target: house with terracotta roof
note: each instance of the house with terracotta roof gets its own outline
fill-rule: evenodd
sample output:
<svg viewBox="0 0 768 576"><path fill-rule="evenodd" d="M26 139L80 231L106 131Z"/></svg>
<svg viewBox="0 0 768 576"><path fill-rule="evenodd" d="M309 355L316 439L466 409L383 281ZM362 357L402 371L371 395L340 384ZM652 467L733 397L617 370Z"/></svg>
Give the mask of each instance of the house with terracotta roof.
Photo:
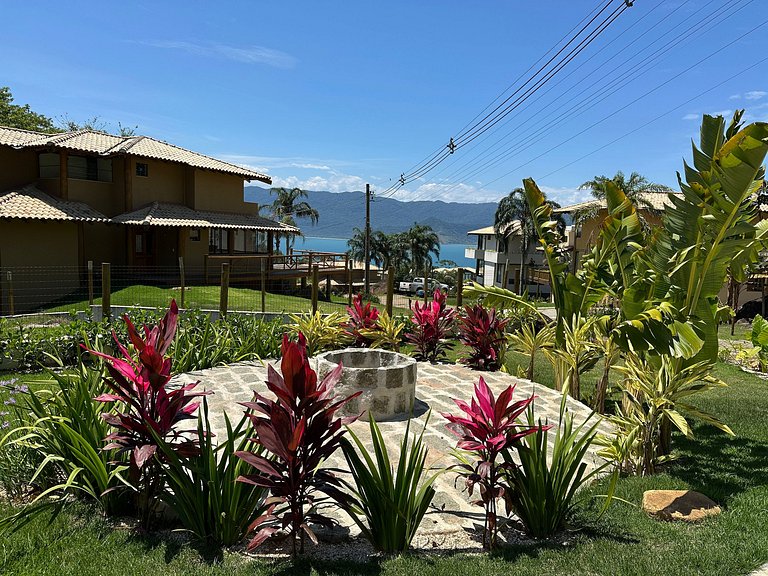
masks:
<svg viewBox="0 0 768 576"><path fill-rule="evenodd" d="M583 202L554 209L553 213L570 215L574 223L566 229L566 247L571 253L571 263L574 271L578 266L583 255L591 250L598 235L600 226L607 216L607 205L605 200L597 199L591 199ZM665 192L649 192L639 195L645 208L641 206L640 210L646 222L651 226L658 226L661 221L660 215L666 206L671 206L670 194Z"/></svg>
<svg viewBox="0 0 768 576"><path fill-rule="evenodd" d="M256 255L270 253L275 234L298 234L298 229L259 216L259 205L244 201L244 181L271 184L270 176L145 136L117 136L90 130L53 134L40 133L0 126L0 268L7 269L35 266L73 270L89 262L142 267L177 267L180 256L190 269L203 266L209 255ZM61 277L62 290L78 279Z"/></svg>

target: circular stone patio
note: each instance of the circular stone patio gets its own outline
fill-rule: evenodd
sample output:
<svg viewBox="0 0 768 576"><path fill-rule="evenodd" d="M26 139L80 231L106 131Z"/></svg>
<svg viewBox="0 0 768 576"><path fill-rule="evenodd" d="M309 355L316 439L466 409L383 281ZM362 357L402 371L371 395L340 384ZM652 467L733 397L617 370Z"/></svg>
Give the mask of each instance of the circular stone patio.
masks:
<svg viewBox="0 0 768 576"><path fill-rule="evenodd" d="M454 463L451 452L456 440L445 428L446 421L440 413L459 411L452 398L469 400L473 392L473 385L482 374L496 396L507 386L517 384L513 399L522 399L533 393L537 395L535 410L536 417L557 423L561 397L560 393L544 386L500 372L479 372L460 365L440 364L434 365L419 361L417 368L415 419L411 425L411 433L419 431L430 416L424 438L429 450L427 464L436 468L445 467ZM267 372L265 362L243 362L209 369L182 374L173 378L176 383L200 382L200 387L215 392L208 397L210 423L216 435L226 431L223 415L226 411L233 424L242 417L243 409L238 403L251 400L253 390L268 394L265 382ZM436 482L436 494L416 536L433 543L443 535L482 529L483 515L481 507L470 505L461 480L455 484L456 474L448 473L440 476ZM406 426L405 418L379 423L391 457L397 454ZM340 524L339 533L333 537L356 536L360 531L342 511L333 512ZM576 425L582 423L592 411L583 404L568 397L568 410L573 413ZM370 447L370 436L367 422L358 421L350 426L357 435ZM347 469L342 453L339 449L327 464L332 468ZM588 458L590 467L603 460L596 456L595 447L590 449ZM608 424L604 421L600 426L602 432L610 432ZM270 360L274 366L278 361Z"/></svg>

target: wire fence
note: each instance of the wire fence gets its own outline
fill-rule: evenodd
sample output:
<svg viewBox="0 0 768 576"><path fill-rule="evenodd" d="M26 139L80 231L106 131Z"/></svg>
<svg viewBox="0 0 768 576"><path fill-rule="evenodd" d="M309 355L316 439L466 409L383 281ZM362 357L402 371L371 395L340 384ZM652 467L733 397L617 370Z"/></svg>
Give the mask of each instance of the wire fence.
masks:
<svg viewBox="0 0 768 576"><path fill-rule="evenodd" d="M174 298L180 307L224 312L306 313L316 310L324 313L345 311L350 302L351 295L362 291L362 282L353 282L351 274L325 274L319 269L312 274L286 277L284 273L254 272L223 264L215 271L211 267L159 266L136 266L90 263L86 266L34 267L0 267L0 316L37 315L42 316L108 311L113 307L135 307L166 308ZM398 302L394 307L407 306L405 302ZM386 302L386 295L381 295L380 303Z"/></svg>

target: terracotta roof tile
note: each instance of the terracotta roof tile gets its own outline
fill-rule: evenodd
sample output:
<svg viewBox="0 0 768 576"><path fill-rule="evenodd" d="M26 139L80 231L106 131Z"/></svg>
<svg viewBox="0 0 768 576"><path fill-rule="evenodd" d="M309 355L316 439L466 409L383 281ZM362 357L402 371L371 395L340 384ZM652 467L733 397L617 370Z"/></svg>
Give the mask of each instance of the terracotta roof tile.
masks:
<svg viewBox="0 0 768 576"><path fill-rule="evenodd" d="M20 189L0 193L0 219L25 219L93 222L110 222L109 218L85 204L80 202L62 200L51 196L31 185Z"/></svg>
<svg viewBox="0 0 768 576"><path fill-rule="evenodd" d="M137 210L114 217L113 222L129 225L170 226L178 227L247 229L265 231L276 231L286 233L299 233L299 229L260 216L234 213L223 213L207 211L198 211L183 205L155 202Z"/></svg>
<svg viewBox="0 0 768 576"><path fill-rule="evenodd" d="M71 132L52 134L39 133L0 126L0 145L6 145L18 148L33 147L50 147L108 156L128 154L153 159L182 163L198 168L233 174L251 180L257 180L271 184L271 178L267 175L201 154L146 136L117 136L91 130L82 130Z"/></svg>
<svg viewBox="0 0 768 576"><path fill-rule="evenodd" d="M641 198L650 204L655 210L662 210L666 207L671 205L669 198L669 193L660 192L642 193ZM563 207L554 209L553 213L568 213L592 207L598 207L602 209L607 207L606 201L597 199L591 199L586 201ZM680 195L680 193L673 192L672 194Z"/></svg>

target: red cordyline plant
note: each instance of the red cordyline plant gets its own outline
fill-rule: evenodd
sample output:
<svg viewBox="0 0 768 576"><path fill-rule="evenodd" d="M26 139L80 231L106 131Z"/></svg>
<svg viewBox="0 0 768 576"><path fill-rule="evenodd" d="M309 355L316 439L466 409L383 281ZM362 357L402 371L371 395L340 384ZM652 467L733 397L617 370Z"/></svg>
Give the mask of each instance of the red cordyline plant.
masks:
<svg viewBox="0 0 768 576"><path fill-rule="evenodd" d="M488 310L479 304L472 306L465 306L465 315L461 316L459 322L459 338L461 342L469 347L471 351L469 356L462 358L461 362L475 369L490 371L499 370L503 365L506 342L505 329L509 321L498 316L494 307Z"/></svg>
<svg viewBox="0 0 768 576"><path fill-rule="evenodd" d="M434 291L433 302L422 304L414 302L412 309L413 314L411 320L413 324L413 330L406 335L407 340L415 345L417 358L431 362L435 362L446 355L447 351L453 348L453 343L449 338L453 335L456 319L456 310L446 306L446 296L439 289Z"/></svg>
<svg viewBox="0 0 768 576"><path fill-rule="evenodd" d="M160 471L156 465L160 455L157 444L158 438L173 448L181 456L193 456L198 453L199 439L195 431L181 431L176 428L182 420L193 419L199 404L197 398L210 392L191 392L198 384L193 383L170 390L166 387L171 377L171 358L165 355L175 335L178 317L178 308L174 299L168 311L160 322L152 328L143 327L143 339L126 314L124 318L133 352L119 341L114 331L112 336L123 358L114 357L94 350L87 350L92 354L104 359L110 377L104 381L111 391L94 398L99 402L120 402L117 413L102 413L102 418L117 430L107 436L105 450L114 449L130 453L129 478L139 492L139 510L143 527L148 528L156 501L156 495L162 484Z"/></svg>
<svg viewBox="0 0 768 576"><path fill-rule="evenodd" d="M474 388L474 395L469 404L461 400L453 399L464 415L442 414L450 422L448 430L459 438L455 454L458 460L459 475L465 478L465 484L471 498L477 484L480 498L472 503L485 507L485 518L483 540L484 548L493 549L496 544L498 530L496 501L505 497L505 491L509 489L504 480L504 470L514 464L497 461L501 453L510 448L520 439L548 427L526 426L519 423L518 419L534 399L534 395L519 401L512 402L514 386L509 386L496 398L482 376Z"/></svg>
<svg viewBox="0 0 768 576"><path fill-rule="evenodd" d="M277 399L271 400L254 391L254 401L242 403L247 409L256 435L252 442L264 447L272 456L243 450L234 454L258 470L256 474L241 477L237 480L270 489L269 509L252 524L250 531L258 530L247 548L254 549L279 530L286 530L292 541L293 555L297 554L297 540L303 553L304 533L317 544L316 537L309 526L310 522L325 526L333 524L330 519L318 512L318 506L330 498L343 502L346 496L340 488L344 483L331 472L319 466L338 449L345 430L343 426L355 420L357 416L344 418L336 417L336 412L361 392L342 399L334 398L334 386L341 376L342 368L341 364L320 382L308 363L305 337L299 331L297 344L284 337L282 345L281 376L269 365L267 386Z"/></svg>
<svg viewBox="0 0 768 576"><path fill-rule="evenodd" d="M370 330L376 328L376 323L379 316L378 310L369 303L363 305L363 295L359 294L353 298L352 307L347 307L347 311L349 316L346 326L345 334L354 339L354 345L360 347L369 347L372 340L360 333L366 329Z"/></svg>

